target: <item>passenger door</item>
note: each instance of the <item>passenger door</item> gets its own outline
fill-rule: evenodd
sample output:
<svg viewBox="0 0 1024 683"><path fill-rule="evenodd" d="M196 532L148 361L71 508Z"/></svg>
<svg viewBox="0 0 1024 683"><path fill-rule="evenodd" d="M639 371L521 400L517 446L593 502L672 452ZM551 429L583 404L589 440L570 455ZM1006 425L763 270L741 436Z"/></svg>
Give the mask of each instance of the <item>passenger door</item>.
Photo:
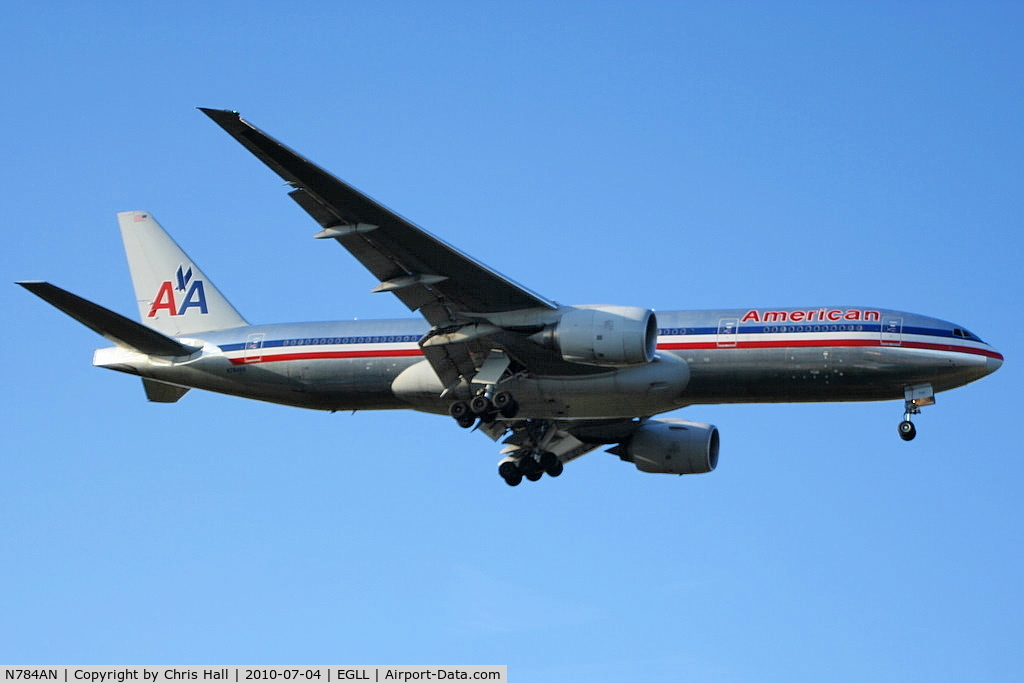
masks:
<svg viewBox="0 0 1024 683"><path fill-rule="evenodd" d="M901 317L887 317L882 319L881 332L881 344L887 346L900 346L902 342L902 329L903 321Z"/></svg>

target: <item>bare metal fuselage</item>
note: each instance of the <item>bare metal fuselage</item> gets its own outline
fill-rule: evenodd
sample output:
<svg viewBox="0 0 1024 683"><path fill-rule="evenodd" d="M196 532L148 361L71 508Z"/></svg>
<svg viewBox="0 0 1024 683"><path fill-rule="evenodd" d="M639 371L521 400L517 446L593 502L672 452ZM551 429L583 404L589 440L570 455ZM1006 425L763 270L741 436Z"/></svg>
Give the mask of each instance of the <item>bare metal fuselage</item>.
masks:
<svg viewBox="0 0 1024 683"><path fill-rule="evenodd" d="M1003 356L972 334L952 323L900 311L828 307L816 309L730 310L659 312L658 357L650 363L622 368L589 367L571 376L516 375L501 384L520 402L520 418L577 419L616 418L658 414L691 404L878 400L903 399L908 386L929 385L936 392L961 386L991 373L1001 365ZM445 415L452 401L416 344L429 327L420 320L383 320L253 326L204 334L202 339L183 340L203 348L188 358L160 359L119 348L98 349L94 364L168 383L311 409L330 410L413 409Z"/></svg>

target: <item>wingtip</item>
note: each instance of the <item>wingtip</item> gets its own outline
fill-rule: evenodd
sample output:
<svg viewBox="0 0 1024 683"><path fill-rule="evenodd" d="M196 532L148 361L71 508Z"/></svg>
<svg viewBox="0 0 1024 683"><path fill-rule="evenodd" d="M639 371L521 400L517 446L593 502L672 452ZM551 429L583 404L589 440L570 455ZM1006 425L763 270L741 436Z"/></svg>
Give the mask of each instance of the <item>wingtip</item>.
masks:
<svg viewBox="0 0 1024 683"><path fill-rule="evenodd" d="M205 114L209 117L215 120L229 118L240 118L240 113L235 110L227 110L202 107L197 107L197 109Z"/></svg>
<svg viewBox="0 0 1024 683"><path fill-rule="evenodd" d="M247 127L251 127L243 119L238 111L230 110L225 110L197 107L202 112L208 116L215 123L227 132L232 133L243 130Z"/></svg>

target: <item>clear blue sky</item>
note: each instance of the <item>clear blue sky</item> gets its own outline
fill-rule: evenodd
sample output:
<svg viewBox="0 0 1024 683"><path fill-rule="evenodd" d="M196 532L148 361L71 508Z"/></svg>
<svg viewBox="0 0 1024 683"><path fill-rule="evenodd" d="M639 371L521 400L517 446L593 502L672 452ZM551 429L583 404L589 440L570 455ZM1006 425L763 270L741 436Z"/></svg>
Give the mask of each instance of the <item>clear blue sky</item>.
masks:
<svg viewBox="0 0 1024 683"><path fill-rule="evenodd" d="M7 280L46 279L131 316L135 310L114 213L151 210L251 322L405 316L398 301L368 292L376 283L345 251L311 237L317 227L288 199L280 181L193 107L237 108L250 120L428 230L546 296L568 303L619 303L657 308L858 305L898 308L957 321L1008 356L1000 373L940 397L918 418L919 437L908 445L897 437L901 403L691 407L676 415L714 423L722 430L722 462L714 474L681 478L644 474L600 451L570 465L562 477L510 489L496 476L497 447L444 418L408 413L320 414L193 391L176 405L147 404L137 379L90 367L91 350L105 342L12 284L2 286L5 406L0 419L0 663L506 663L514 681L1012 680L1024 676L1020 392L1024 79L1024 10L1019 3L424 3L7 3L0 13L3 144L0 267Z"/></svg>

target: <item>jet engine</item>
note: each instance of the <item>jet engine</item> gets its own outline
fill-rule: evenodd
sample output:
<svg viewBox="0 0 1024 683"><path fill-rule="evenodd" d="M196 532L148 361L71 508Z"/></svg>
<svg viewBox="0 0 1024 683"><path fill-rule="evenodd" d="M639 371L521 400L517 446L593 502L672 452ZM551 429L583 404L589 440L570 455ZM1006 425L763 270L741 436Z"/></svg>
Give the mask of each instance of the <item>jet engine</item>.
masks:
<svg viewBox="0 0 1024 683"><path fill-rule="evenodd" d="M610 451L626 461L634 463L639 470L650 473L686 474L706 473L714 470L717 466L719 451L719 434L717 428L712 425L675 419L650 420L641 425L628 440Z"/></svg>
<svg viewBox="0 0 1024 683"><path fill-rule="evenodd" d="M656 317L652 310L634 307L612 306L579 306L566 309L557 323L534 339L557 349L565 360L590 365L615 367L647 364L654 358L658 333Z"/></svg>

